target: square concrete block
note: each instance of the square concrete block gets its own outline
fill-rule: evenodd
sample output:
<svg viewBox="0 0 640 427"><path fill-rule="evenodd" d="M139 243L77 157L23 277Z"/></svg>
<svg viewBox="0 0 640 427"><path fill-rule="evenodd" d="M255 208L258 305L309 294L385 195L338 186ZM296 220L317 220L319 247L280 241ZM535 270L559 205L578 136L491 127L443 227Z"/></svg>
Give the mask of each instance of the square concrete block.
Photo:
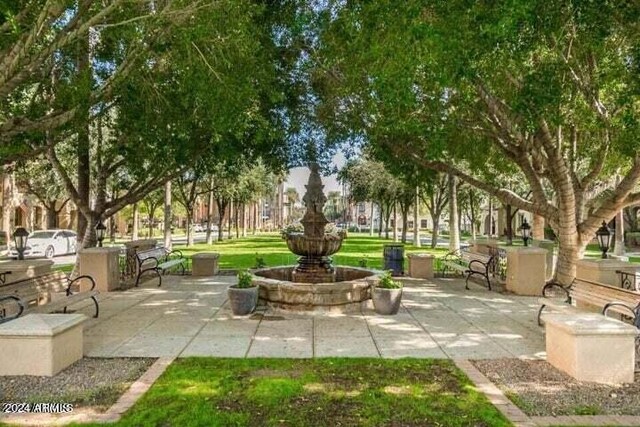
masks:
<svg viewBox="0 0 640 427"><path fill-rule="evenodd" d="M206 252L192 255L192 276L212 276L218 273L218 265L219 253Z"/></svg>
<svg viewBox="0 0 640 427"><path fill-rule="evenodd" d="M555 367L567 373L578 380L609 384L629 383L634 381L635 351L635 338L639 331L634 326L593 313L583 314L550 314L545 319L547 361Z"/></svg>
<svg viewBox="0 0 640 427"><path fill-rule="evenodd" d="M80 250L78 254L79 258L79 271L80 275L89 275L96 281L96 289L100 292L107 292L120 288L119 255L121 249L113 247L97 247L95 248L89 248Z"/></svg>
<svg viewBox="0 0 640 427"><path fill-rule="evenodd" d="M433 271L433 267L434 257L433 255L420 253L420 254L407 254L408 262L408 271L410 277L415 278L430 279L434 277Z"/></svg>
<svg viewBox="0 0 640 427"><path fill-rule="evenodd" d="M21 375L52 376L83 357L83 326L86 316L79 314L31 314L0 325L0 375Z"/></svg>
<svg viewBox="0 0 640 427"><path fill-rule="evenodd" d="M541 295L542 289L546 282L546 267L547 251L541 248L527 247L507 247L507 256L506 289L518 295L537 296Z"/></svg>

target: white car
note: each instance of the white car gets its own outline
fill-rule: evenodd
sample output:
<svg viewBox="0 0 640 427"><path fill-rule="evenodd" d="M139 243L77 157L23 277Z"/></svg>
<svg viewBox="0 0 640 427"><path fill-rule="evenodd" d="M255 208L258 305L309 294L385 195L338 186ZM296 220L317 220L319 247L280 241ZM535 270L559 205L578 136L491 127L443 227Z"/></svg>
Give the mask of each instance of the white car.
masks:
<svg viewBox="0 0 640 427"><path fill-rule="evenodd" d="M27 246L24 253L24 257L39 257L52 258L57 255L75 254L77 247L77 233L71 230L61 229L53 229L51 230L40 230L30 233L27 240ZM13 243L9 251L9 256L14 258L19 255Z"/></svg>

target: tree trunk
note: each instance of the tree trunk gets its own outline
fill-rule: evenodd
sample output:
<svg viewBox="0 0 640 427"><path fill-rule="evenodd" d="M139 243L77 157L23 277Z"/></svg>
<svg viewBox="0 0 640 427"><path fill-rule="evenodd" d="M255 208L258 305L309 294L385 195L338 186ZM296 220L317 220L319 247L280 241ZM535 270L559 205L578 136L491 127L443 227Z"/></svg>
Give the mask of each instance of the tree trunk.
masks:
<svg viewBox="0 0 640 427"><path fill-rule="evenodd" d="M230 201L229 206L229 216L227 226L228 235L228 239L232 239L232 232L233 214L233 210L235 203L232 201Z"/></svg>
<svg viewBox="0 0 640 427"><path fill-rule="evenodd" d="M11 238L12 228L12 223L11 219L13 207L13 188L11 178L11 173L6 167L3 171L2 184L2 228L7 234L9 238Z"/></svg>
<svg viewBox="0 0 640 427"><path fill-rule="evenodd" d="M218 241L222 241L223 239L224 227L224 221L227 202L222 199L217 199L216 201L218 209L219 214L218 225Z"/></svg>
<svg viewBox="0 0 640 427"><path fill-rule="evenodd" d="M148 228L148 235L149 239L153 238L154 224L155 219L154 217L154 213L155 212L151 211L148 216L148 223L149 221Z"/></svg>
<svg viewBox="0 0 640 427"><path fill-rule="evenodd" d="M194 239L192 227L192 223L194 211L194 209L192 205L190 208L186 209L186 235L187 239L186 242L186 246L189 247L193 245L194 243Z"/></svg>
<svg viewBox="0 0 640 427"><path fill-rule="evenodd" d="M373 229L374 219L374 203L372 200L370 210L370 225L369 236L372 237L373 237L374 233Z"/></svg>
<svg viewBox="0 0 640 427"><path fill-rule="evenodd" d="M623 211L622 209L615 215L615 238L614 255L618 256L622 256L625 254L624 231L624 220Z"/></svg>
<svg viewBox="0 0 640 427"><path fill-rule="evenodd" d="M541 215L533 214L532 225L532 236L533 240L544 240L545 236L544 235L544 224L545 220Z"/></svg>
<svg viewBox="0 0 640 427"><path fill-rule="evenodd" d="M57 228L57 215L58 213L55 208L55 202L52 203L54 204L47 206L45 206L46 214L46 228L49 229L53 229Z"/></svg>
<svg viewBox="0 0 640 427"><path fill-rule="evenodd" d="M236 238L240 238L239 231L239 218L240 208L240 204L241 203L237 202L234 205L235 210L234 213L234 223Z"/></svg>
<svg viewBox="0 0 640 427"><path fill-rule="evenodd" d="M512 217L512 206L508 204L505 207L506 229L506 233L507 245L509 246L513 245L513 229L511 217Z"/></svg>
<svg viewBox="0 0 640 427"><path fill-rule="evenodd" d="M206 242L206 244L211 245L213 242L212 226L213 224L213 210L214 196L213 191L210 191L208 195L207 218Z"/></svg>
<svg viewBox="0 0 640 427"><path fill-rule="evenodd" d="M165 184L164 205L164 246L167 250L171 250L172 246L172 234L171 229L172 221L171 198L172 193L171 188L171 181L167 181Z"/></svg>
<svg viewBox="0 0 640 427"><path fill-rule="evenodd" d="M390 239L389 234L390 222L392 211L390 203L385 210L384 225L385 235L385 239Z"/></svg>
<svg viewBox="0 0 640 427"><path fill-rule="evenodd" d="M110 244L114 244L116 240L116 217L117 216L113 215L109 218L109 222Z"/></svg>
<svg viewBox="0 0 640 427"><path fill-rule="evenodd" d="M431 211L431 215L433 226L432 230L431 243L431 248L436 248L439 235L439 228L440 212L435 213Z"/></svg>
<svg viewBox="0 0 640 427"><path fill-rule="evenodd" d="M449 202L449 251L456 251L460 249L460 231L458 225L457 191L456 178L450 173L448 178Z"/></svg>
<svg viewBox="0 0 640 427"><path fill-rule="evenodd" d="M420 235L419 212L420 201L419 196L419 187L416 186L415 192L414 209L414 228L413 245L417 247L421 247Z"/></svg>
<svg viewBox="0 0 640 427"><path fill-rule="evenodd" d="M397 209L397 205L395 202L393 205L393 241L396 242L398 241L398 222ZM388 235L387 233L387 237L388 239Z"/></svg>
<svg viewBox="0 0 640 427"><path fill-rule="evenodd" d="M247 206L244 202L242 205L242 237L247 237Z"/></svg>
<svg viewBox="0 0 640 427"><path fill-rule="evenodd" d="M132 240L138 240L139 236L139 213L138 204L134 202L133 207L133 217L132 236Z"/></svg>
<svg viewBox="0 0 640 427"><path fill-rule="evenodd" d="M402 243L406 243L407 239L407 232L408 218L408 214L409 206L406 206L406 208L402 210L402 218L403 224L402 228L401 239Z"/></svg>
<svg viewBox="0 0 640 427"><path fill-rule="evenodd" d="M79 199L85 206L89 206L90 198L90 181L91 177L90 172L91 168L90 155L90 131L89 126L90 120L89 105L80 105L79 110L78 121L79 125L77 135L76 153L77 159L77 191ZM88 35L79 39L77 62L78 75L80 76L81 82L76 82L77 87L90 88L91 76L91 67L89 53L90 48ZM81 210L77 209L77 231L78 239L84 242L85 233L90 221L89 218L85 218ZM87 11L87 3L79 2L79 16L83 16ZM89 234L93 233L90 229Z"/></svg>
<svg viewBox="0 0 640 427"><path fill-rule="evenodd" d="M489 204L488 202L489 208L489 224L488 235L490 238L493 237L493 231L494 233L493 226L493 202L491 196L489 196Z"/></svg>
<svg viewBox="0 0 640 427"><path fill-rule="evenodd" d="M258 203L257 201L253 203L253 227L252 234L256 236L258 224Z"/></svg>
<svg viewBox="0 0 640 427"><path fill-rule="evenodd" d="M468 193L469 195L470 220L471 224L471 229L472 239L475 240L476 238L476 218L474 205L473 200L473 189L470 189Z"/></svg>

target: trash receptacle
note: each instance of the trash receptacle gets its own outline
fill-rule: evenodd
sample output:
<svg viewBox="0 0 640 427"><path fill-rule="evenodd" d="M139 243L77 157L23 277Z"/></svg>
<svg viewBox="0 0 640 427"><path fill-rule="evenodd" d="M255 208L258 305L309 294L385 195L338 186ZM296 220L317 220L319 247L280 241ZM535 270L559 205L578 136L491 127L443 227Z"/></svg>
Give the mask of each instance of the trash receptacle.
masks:
<svg viewBox="0 0 640 427"><path fill-rule="evenodd" d="M401 244L385 244L383 250L383 262L384 270L392 270L392 275L397 276L402 275L404 271L404 246Z"/></svg>

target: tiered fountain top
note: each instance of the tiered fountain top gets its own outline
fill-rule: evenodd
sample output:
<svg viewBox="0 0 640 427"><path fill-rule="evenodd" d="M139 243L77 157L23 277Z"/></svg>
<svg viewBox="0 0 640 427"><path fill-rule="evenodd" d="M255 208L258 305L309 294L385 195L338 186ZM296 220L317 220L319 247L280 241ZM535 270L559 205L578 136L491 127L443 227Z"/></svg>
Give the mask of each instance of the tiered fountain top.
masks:
<svg viewBox="0 0 640 427"><path fill-rule="evenodd" d="M323 186L319 172L319 167L317 163L311 163L309 167L311 172L307 185L305 186L306 190L303 200L306 207L306 211L301 221L304 227L304 237L312 239L324 239L325 227L328 222L323 213L323 207L327 200L323 192L324 184Z"/></svg>

